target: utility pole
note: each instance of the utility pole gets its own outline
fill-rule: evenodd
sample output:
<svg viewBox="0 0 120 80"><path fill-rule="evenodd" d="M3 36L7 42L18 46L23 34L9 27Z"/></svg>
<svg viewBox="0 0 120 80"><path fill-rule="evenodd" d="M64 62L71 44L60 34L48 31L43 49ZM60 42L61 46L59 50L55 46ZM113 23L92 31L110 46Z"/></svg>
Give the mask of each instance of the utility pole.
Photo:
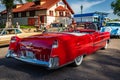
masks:
<svg viewBox="0 0 120 80"><path fill-rule="evenodd" d="M81 23L82 21L82 15L83 5L80 6L81 12Z"/></svg>

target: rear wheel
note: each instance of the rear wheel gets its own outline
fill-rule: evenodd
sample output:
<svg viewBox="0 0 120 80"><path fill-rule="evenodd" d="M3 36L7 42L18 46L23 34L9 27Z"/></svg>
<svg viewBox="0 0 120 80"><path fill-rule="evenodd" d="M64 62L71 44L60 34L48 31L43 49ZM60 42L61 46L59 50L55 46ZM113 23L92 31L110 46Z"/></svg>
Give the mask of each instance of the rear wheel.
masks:
<svg viewBox="0 0 120 80"><path fill-rule="evenodd" d="M120 35L117 37L120 38Z"/></svg>
<svg viewBox="0 0 120 80"><path fill-rule="evenodd" d="M76 57L73 64L74 66L78 66L82 63L83 57L83 55Z"/></svg>

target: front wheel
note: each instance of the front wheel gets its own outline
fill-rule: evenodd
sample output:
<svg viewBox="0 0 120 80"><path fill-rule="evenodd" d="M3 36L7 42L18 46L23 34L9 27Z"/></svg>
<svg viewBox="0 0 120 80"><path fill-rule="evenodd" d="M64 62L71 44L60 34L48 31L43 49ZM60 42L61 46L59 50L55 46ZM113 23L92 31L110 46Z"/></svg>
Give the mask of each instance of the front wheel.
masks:
<svg viewBox="0 0 120 80"><path fill-rule="evenodd" d="M78 66L82 63L83 57L83 55L76 57L73 64L74 66Z"/></svg>
<svg viewBox="0 0 120 80"><path fill-rule="evenodd" d="M105 45L102 49L104 50L108 48L108 41L106 41Z"/></svg>

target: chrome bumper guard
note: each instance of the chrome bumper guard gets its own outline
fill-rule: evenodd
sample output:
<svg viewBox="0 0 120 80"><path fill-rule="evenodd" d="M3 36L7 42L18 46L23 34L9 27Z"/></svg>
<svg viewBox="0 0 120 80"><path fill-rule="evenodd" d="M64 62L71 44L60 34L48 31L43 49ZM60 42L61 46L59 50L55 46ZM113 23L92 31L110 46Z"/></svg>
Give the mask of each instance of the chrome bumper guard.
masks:
<svg viewBox="0 0 120 80"><path fill-rule="evenodd" d="M59 62L58 58L54 57L56 58L50 58L49 62L38 60L35 58L31 59L31 58L22 57L24 56L19 57L13 52L15 51L9 50L8 51L6 55L6 58L14 58L21 61L33 64L35 64L46 67L50 69L54 69L58 68L59 63L57 62Z"/></svg>

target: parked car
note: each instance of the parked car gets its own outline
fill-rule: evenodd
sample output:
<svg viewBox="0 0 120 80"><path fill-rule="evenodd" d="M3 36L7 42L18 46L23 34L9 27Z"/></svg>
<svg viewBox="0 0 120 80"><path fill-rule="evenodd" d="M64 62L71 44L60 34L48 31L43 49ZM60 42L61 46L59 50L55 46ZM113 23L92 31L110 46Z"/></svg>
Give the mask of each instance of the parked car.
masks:
<svg viewBox="0 0 120 80"><path fill-rule="evenodd" d="M49 32L59 32L64 31L65 27L65 25L61 23L51 23L50 26L50 28L46 30Z"/></svg>
<svg viewBox="0 0 120 80"><path fill-rule="evenodd" d="M76 28L79 29L89 29L97 31L101 30L100 29L99 25L97 23L89 22L77 22L76 24Z"/></svg>
<svg viewBox="0 0 120 80"><path fill-rule="evenodd" d="M22 29L14 28L2 28L4 29L0 29L0 46L7 45L10 43L10 40L12 36L19 36L21 38L26 37L37 34L39 33L26 33L21 30Z"/></svg>
<svg viewBox="0 0 120 80"><path fill-rule="evenodd" d="M106 26L101 28L101 32L110 32L110 36L115 36L120 37L120 22L110 22L106 23Z"/></svg>
<svg viewBox="0 0 120 80"><path fill-rule="evenodd" d="M31 36L26 38L20 38L16 36L12 37L7 55L5 56L8 58L14 58L21 61L34 64L40 65L46 67L50 69L55 69L71 63L76 66L79 66L81 63L83 59L83 56L91 54L100 49L106 49L109 42L110 36L109 32L100 32L95 30L89 29L77 29L79 30L74 30L71 32L54 32L46 33L38 35Z"/></svg>

